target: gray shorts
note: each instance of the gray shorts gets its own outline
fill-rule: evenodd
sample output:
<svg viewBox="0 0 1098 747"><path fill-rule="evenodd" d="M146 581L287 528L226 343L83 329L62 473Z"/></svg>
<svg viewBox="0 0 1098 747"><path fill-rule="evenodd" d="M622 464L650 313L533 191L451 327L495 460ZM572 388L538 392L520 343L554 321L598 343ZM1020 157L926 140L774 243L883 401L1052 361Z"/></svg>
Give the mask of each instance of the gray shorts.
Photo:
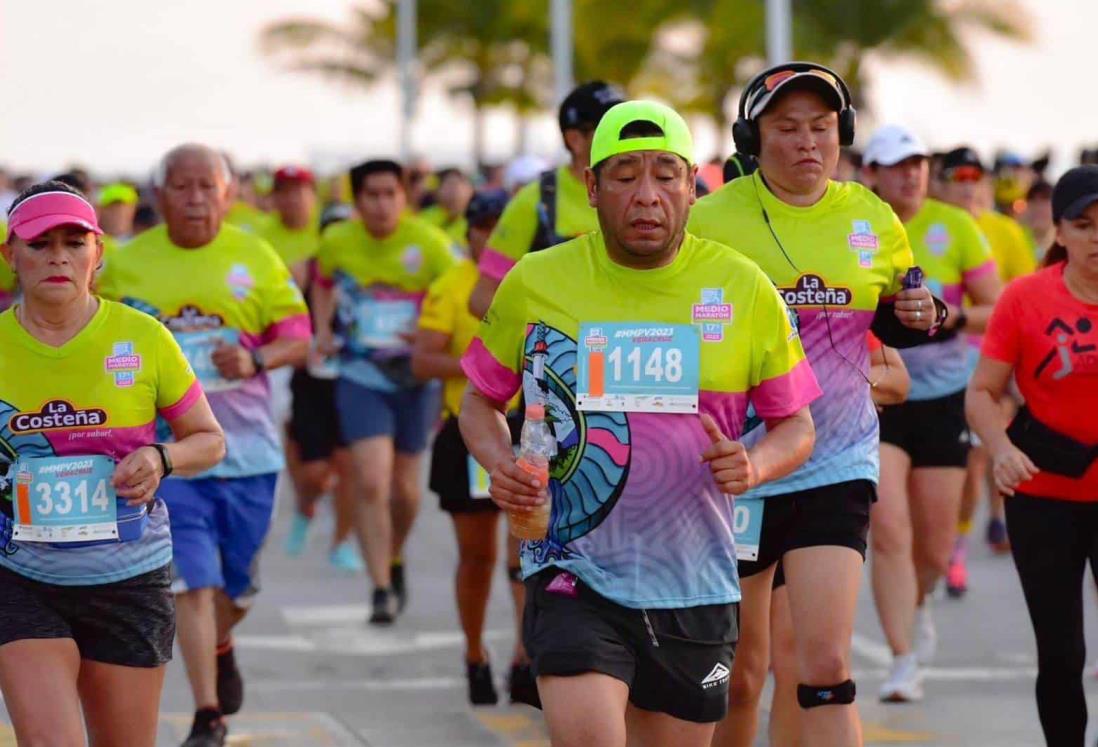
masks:
<svg viewBox="0 0 1098 747"><path fill-rule="evenodd" d="M103 585L65 586L37 582L0 566L0 645L20 640L62 638L73 638L83 659L116 665L149 668L159 666L171 660L175 625L174 599L170 591L170 566L166 566L126 580Z"/></svg>

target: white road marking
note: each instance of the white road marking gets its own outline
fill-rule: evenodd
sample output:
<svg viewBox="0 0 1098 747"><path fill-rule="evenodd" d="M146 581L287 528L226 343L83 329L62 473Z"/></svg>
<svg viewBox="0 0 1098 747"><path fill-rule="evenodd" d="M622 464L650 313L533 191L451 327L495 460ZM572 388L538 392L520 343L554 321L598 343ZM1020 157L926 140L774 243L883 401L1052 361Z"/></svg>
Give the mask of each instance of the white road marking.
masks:
<svg viewBox="0 0 1098 747"><path fill-rule="evenodd" d="M851 644L852 652L856 655L877 666L887 668L891 666L893 657L887 645L855 632L852 637Z"/></svg>
<svg viewBox="0 0 1098 747"><path fill-rule="evenodd" d="M415 691L442 690L465 688L467 684L465 679L460 677L427 677L423 678L338 680L340 679L263 681L249 682L247 689L267 693L342 690L384 691L399 690Z"/></svg>
<svg viewBox="0 0 1098 747"><path fill-rule="evenodd" d="M1024 666L980 667L926 667L922 669L923 679L942 681L1001 681L1033 679L1036 675L1036 666ZM859 674L872 678L885 677L892 663L892 652L886 644L855 632L851 640L853 654L880 669L863 671Z"/></svg>

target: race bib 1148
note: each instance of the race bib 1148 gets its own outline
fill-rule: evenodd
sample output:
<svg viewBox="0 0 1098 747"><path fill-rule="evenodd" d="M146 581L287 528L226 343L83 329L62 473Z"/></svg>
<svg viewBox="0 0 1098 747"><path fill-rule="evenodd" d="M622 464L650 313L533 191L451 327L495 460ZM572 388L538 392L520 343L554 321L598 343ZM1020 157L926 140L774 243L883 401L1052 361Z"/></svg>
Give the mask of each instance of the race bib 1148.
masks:
<svg viewBox="0 0 1098 747"><path fill-rule="evenodd" d="M628 323L583 323L580 328L578 344L577 408L582 411L604 411L697 414L700 368L699 332L696 326L684 324Z"/></svg>

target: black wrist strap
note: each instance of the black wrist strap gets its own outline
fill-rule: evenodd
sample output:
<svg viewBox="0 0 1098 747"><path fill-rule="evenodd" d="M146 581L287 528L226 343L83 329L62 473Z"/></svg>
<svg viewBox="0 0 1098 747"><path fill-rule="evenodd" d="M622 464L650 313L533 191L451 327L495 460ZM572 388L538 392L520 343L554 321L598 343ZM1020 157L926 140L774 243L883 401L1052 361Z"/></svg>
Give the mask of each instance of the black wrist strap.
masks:
<svg viewBox="0 0 1098 747"><path fill-rule="evenodd" d="M254 348L250 352L251 357L256 374L263 372L266 368L266 364L260 351L258 348Z"/></svg>
<svg viewBox="0 0 1098 747"><path fill-rule="evenodd" d="M157 451L161 460L163 471L162 477L167 477L173 473L173 466L171 458L167 448L164 444L157 443L153 443L149 445Z"/></svg>

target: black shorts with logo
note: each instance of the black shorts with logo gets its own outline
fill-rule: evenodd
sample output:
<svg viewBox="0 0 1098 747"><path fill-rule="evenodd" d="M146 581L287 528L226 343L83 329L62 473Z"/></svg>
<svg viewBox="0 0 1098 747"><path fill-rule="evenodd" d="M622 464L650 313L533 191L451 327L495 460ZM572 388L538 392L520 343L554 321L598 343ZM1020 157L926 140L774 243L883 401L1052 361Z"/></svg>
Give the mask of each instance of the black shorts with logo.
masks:
<svg viewBox="0 0 1098 747"><path fill-rule="evenodd" d="M965 393L963 390L945 397L928 400L909 400L900 404L885 407L880 414L880 440L898 447L910 456L912 468L929 467L965 467L971 443L971 436L965 417Z"/></svg>
<svg viewBox="0 0 1098 747"><path fill-rule="evenodd" d="M441 509L451 514L487 512L498 511L498 508L490 498L473 498L470 493L469 484L469 454L461 435L457 417L451 416L446 419L433 444L429 481L429 488L439 496Z"/></svg>
<svg viewBox="0 0 1098 747"><path fill-rule="evenodd" d="M765 570L778 561L789 551L808 547L825 546L849 547L865 557L867 546L870 507L876 499L876 486L868 480L854 480L781 495L769 496L763 499L764 511L757 559L753 561L739 560L738 567L740 578L749 577Z"/></svg>
<svg viewBox="0 0 1098 747"><path fill-rule="evenodd" d="M37 639L72 638L77 645L81 658L114 665L148 668L159 666L171 660L175 626L174 598L171 592L169 566L165 566L129 579L101 585L65 586L38 582L0 566L0 645L20 640Z"/></svg>
<svg viewBox="0 0 1098 747"><path fill-rule="evenodd" d="M526 580L527 597L523 623L523 639L536 676L571 676L595 672L619 679L630 687L629 702L643 710L665 713L675 718L698 723L720 722L727 711L730 675L738 633L739 604L734 603L675 609L642 610L623 607L601 596L576 578L575 585L553 581L560 576L575 579L559 569L548 568Z"/></svg>

